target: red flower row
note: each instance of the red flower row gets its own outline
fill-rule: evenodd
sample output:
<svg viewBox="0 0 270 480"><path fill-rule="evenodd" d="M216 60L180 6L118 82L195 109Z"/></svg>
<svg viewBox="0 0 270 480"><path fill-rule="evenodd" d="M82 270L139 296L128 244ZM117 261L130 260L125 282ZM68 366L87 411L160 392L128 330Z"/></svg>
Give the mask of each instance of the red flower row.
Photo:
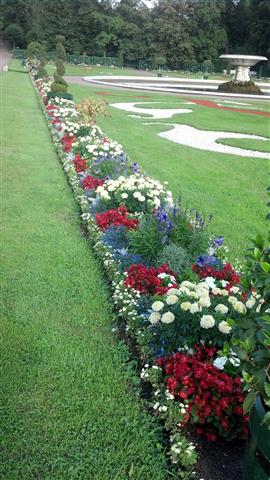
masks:
<svg viewBox="0 0 270 480"><path fill-rule="evenodd" d="M138 225L139 221L138 219L132 219L128 218L129 213L126 208L126 207L122 205L117 209L112 209L96 215L96 222L100 229L104 230L111 226L124 226L130 229L136 229ZM95 179L93 180L98 180L99 184L103 184L102 180ZM90 177L93 178L95 177Z"/></svg>
<svg viewBox="0 0 270 480"><path fill-rule="evenodd" d="M240 275L235 271L230 263L226 263L223 267L222 270L218 270L213 267L209 266L205 266L201 267L195 264L192 265L192 268L195 273L201 278L212 277L216 278L218 280L224 280L230 283L225 287L229 290L231 287L235 285L240 283Z"/></svg>
<svg viewBox="0 0 270 480"><path fill-rule="evenodd" d="M68 153L70 152L72 145L72 144L76 139L76 137L72 135L68 134L66 134L61 138L61 142L64 147L65 152Z"/></svg>
<svg viewBox="0 0 270 480"><path fill-rule="evenodd" d="M192 356L181 353L177 353L157 360L157 364L161 367L166 375L166 385L175 398L186 403L187 407L186 412L182 426L189 421L197 426L196 433L205 435L208 440L215 441L220 435L229 439L238 437L242 438L246 436L247 432L247 418L244 414L242 408L244 397L241 378L236 376L232 377L215 367L211 362L211 360L217 349L195 346L196 353Z"/></svg>
<svg viewBox="0 0 270 480"><path fill-rule="evenodd" d="M168 289L176 286L176 281L175 274L166 263L157 268L153 267L147 267L142 264L136 264L131 266L127 271L127 277L125 281L126 285L133 288L137 290L143 294L156 295L154 294L162 295L167 293ZM170 282L164 277L158 275L165 274L173 277L174 281Z"/></svg>
<svg viewBox="0 0 270 480"><path fill-rule="evenodd" d="M73 159L73 164L75 169L77 173L81 173L85 171L87 168L87 163L85 159L83 158L78 154L76 154Z"/></svg>
<svg viewBox="0 0 270 480"><path fill-rule="evenodd" d="M86 190L90 190L91 189L96 190L98 187L103 185L104 181L101 180L97 178L88 175L82 180L81 185L82 183L82 188Z"/></svg>

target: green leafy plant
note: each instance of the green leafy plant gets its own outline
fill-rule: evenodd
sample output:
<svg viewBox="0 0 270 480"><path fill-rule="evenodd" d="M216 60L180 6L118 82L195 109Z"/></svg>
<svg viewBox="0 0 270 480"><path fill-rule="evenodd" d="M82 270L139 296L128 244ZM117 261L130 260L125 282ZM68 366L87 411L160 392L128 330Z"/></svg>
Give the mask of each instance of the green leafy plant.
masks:
<svg viewBox="0 0 270 480"><path fill-rule="evenodd" d="M66 94L68 86L67 82L63 78L65 73L65 69L64 62L66 58L66 54L64 44L65 37L61 35L56 35L56 55L55 60L56 70L54 74L54 81L51 86L51 92L57 95Z"/></svg>
<svg viewBox="0 0 270 480"><path fill-rule="evenodd" d="M205 230L205 225L203 220L199 223L188 218L188 214L187 211L181 210L174 219L174 225L172 230L169 235L171 242L177 245L184 247L187 251L188 255L193 259L207 249L208 239Z"/></svg>
<svg viewBox="0 0 270 480"><path fill-rule="evenodd" d="M249 314L245 320L237 319L232 322L233 330L233 335L232 339L233 349L240 358L243 375L246 385L245 389L248 393L244 405L245 412L248 412L252 407L257 395L260 395L265 405L266 409L270 410L270 233L268 246L260 234L256 238L253 242L253 247L248 250L246 256L247 264L247 268L243 283L245 290L249 290L250 302L255 304L256 309L251 309ZM265 415L265 421L270 429L270 411Z"/></svg>
<svg viewBox="0 0 270 480"><path fill-rule="evenodd" d="M158 222L156 218L151 215L145 215L141 221L138 228L129 232L129 248L130 252L138 254L142 256L145 260L150 261L154 261L162 248L162 240L163 236L158 227Z"/></svg>
<svg viewBox="0 0 270 480"><path fill-rule="evenodd" d="M165 245L164 249L160 253L157 258L156 263L157 266L162 264L167 263L172 270L177 274L177 279L182 281L184 273L191 265L191 259L188 254L187 250L183 247L180 246L173 243L168 243L170 244Z"/></svg>

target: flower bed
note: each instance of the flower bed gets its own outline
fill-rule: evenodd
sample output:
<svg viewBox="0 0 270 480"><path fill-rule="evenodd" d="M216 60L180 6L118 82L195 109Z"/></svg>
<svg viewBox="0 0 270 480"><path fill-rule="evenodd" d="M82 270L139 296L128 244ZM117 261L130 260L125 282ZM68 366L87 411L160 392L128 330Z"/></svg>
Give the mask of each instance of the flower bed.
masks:
<svg viewBox="0 0 270 480"><path fill-rule="evenodd" d="M151 383L153 388L151 404L154 413L160 416L170 434L170 446L168 455L182 479L192 478L196 455L195 446L185 438L185 427L188 423L195 426L196 434L203 435L210 441L215 441L219 436L229 439L245 437L247 419L243 412L242 405L244 399L243 381L239 375L239 360L230 353L229 343L233 319L246 319L250 311L261 307L252 292L243 292L240 286L240 274L225 259L223 237L207 238L207 220L197 212L184 208L180 202L176 203L166 185L139 172L139 165L130 162L121 145L107 138L98 127L82 121L73 101L55 98L47 100L46 93L49 86L37 79L35 85L44 104L43 109L58 153L81 210L94 249L103 264L111 284L116 316L120 326L124 326L126 335L135 343L143 363L147 362L140 375L143 380ZM218 349L227 349L229 359L219 358Z"/></svg>

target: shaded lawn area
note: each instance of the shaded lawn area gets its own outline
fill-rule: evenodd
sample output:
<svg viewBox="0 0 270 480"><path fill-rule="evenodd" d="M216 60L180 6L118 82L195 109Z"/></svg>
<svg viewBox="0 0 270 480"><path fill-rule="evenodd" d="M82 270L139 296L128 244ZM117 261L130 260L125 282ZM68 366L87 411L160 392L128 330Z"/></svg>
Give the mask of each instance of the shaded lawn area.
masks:
<svg viewBox="0 0 270 480"><path fill-rule="evenodd" d="M149 106L154 107L153 102L167 102L168 108L191 108L193 113L175 115L170 119L154 120L148 116L144 118L130 118L127 112L110 107L111 118L99 118L97 122L110 137L120 142L132 160L138 162L146 173L168 183L175 196L180 193L190 206L196 208L203 214L214 214L209 228L212 233L225 236L226 242L230 249L229 259L243 258L243 252L258 230L266 234L267 225L265 221L267 197L266 188L268 184L269 163L268 159L244 157L205 151L179 145L159 137L158 133L171 128L169 124L178 123L186 124L200 129L236 132L260 135L269 138L269 119L263 116L209 108L198 105L183 105L182 101L187 102L194 97L177 95L172 96L134 90L103 90L97 87L70 84L69 89L74 95L75 102L90 96L105 98L108 103L127 102L136 102L137 106L143 106L143 102L151 102ZM257 150L259 142L254 140L245 141L228 139L222 143ZM269 104L264 101L245 101L268 112ZM262 142L262 151L269 147L269 142ZM146 97L142 100L138 97L142 95ZM143 125L151 121L152 125Z"/></svg>
<svg viewBox="0 0 270 480"><path fill-rule="evenodd" d="M3 167L3 279L2 284L3 300L1 322L1 430L0 439L1 453L0 478L7 480L125 480L129 478L137 480L167 479L165 456L157 447L159 436L153 419L142 411L139 401L135 400L124 375L126 356L125 348L116 344L112 336L112 315L107 302L109 293L104 284L99 267L80 229L79 213L56 155L36 97L27 75L10 72L3 77L3 152L5 160Z"/></svg>

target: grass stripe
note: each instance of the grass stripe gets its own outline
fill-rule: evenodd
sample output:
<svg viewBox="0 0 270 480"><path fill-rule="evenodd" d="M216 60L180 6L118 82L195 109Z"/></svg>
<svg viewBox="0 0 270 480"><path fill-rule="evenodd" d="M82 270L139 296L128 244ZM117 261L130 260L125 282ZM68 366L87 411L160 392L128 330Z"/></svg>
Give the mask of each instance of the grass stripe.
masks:
<svg viewBox="0 0 270 480"><path fill-rule="evenodd" d="M3 306L1 344L1 427L0 444L2 455L0 466L0 478L7 480L63 480L67 479L124 480L130 478L138 480L162 480L166 478L164 455L156 447L158 437L153 419L141 411L139 402L135 401L123 375L123 365L126 359L125 350L114 342L111 332L111 313L108 307L108 294L98 266L80 229L79 213L50 140L49 134L27 75L22 73L10 72L3 77L3 144L5 161L3 167Z"/></svg>

